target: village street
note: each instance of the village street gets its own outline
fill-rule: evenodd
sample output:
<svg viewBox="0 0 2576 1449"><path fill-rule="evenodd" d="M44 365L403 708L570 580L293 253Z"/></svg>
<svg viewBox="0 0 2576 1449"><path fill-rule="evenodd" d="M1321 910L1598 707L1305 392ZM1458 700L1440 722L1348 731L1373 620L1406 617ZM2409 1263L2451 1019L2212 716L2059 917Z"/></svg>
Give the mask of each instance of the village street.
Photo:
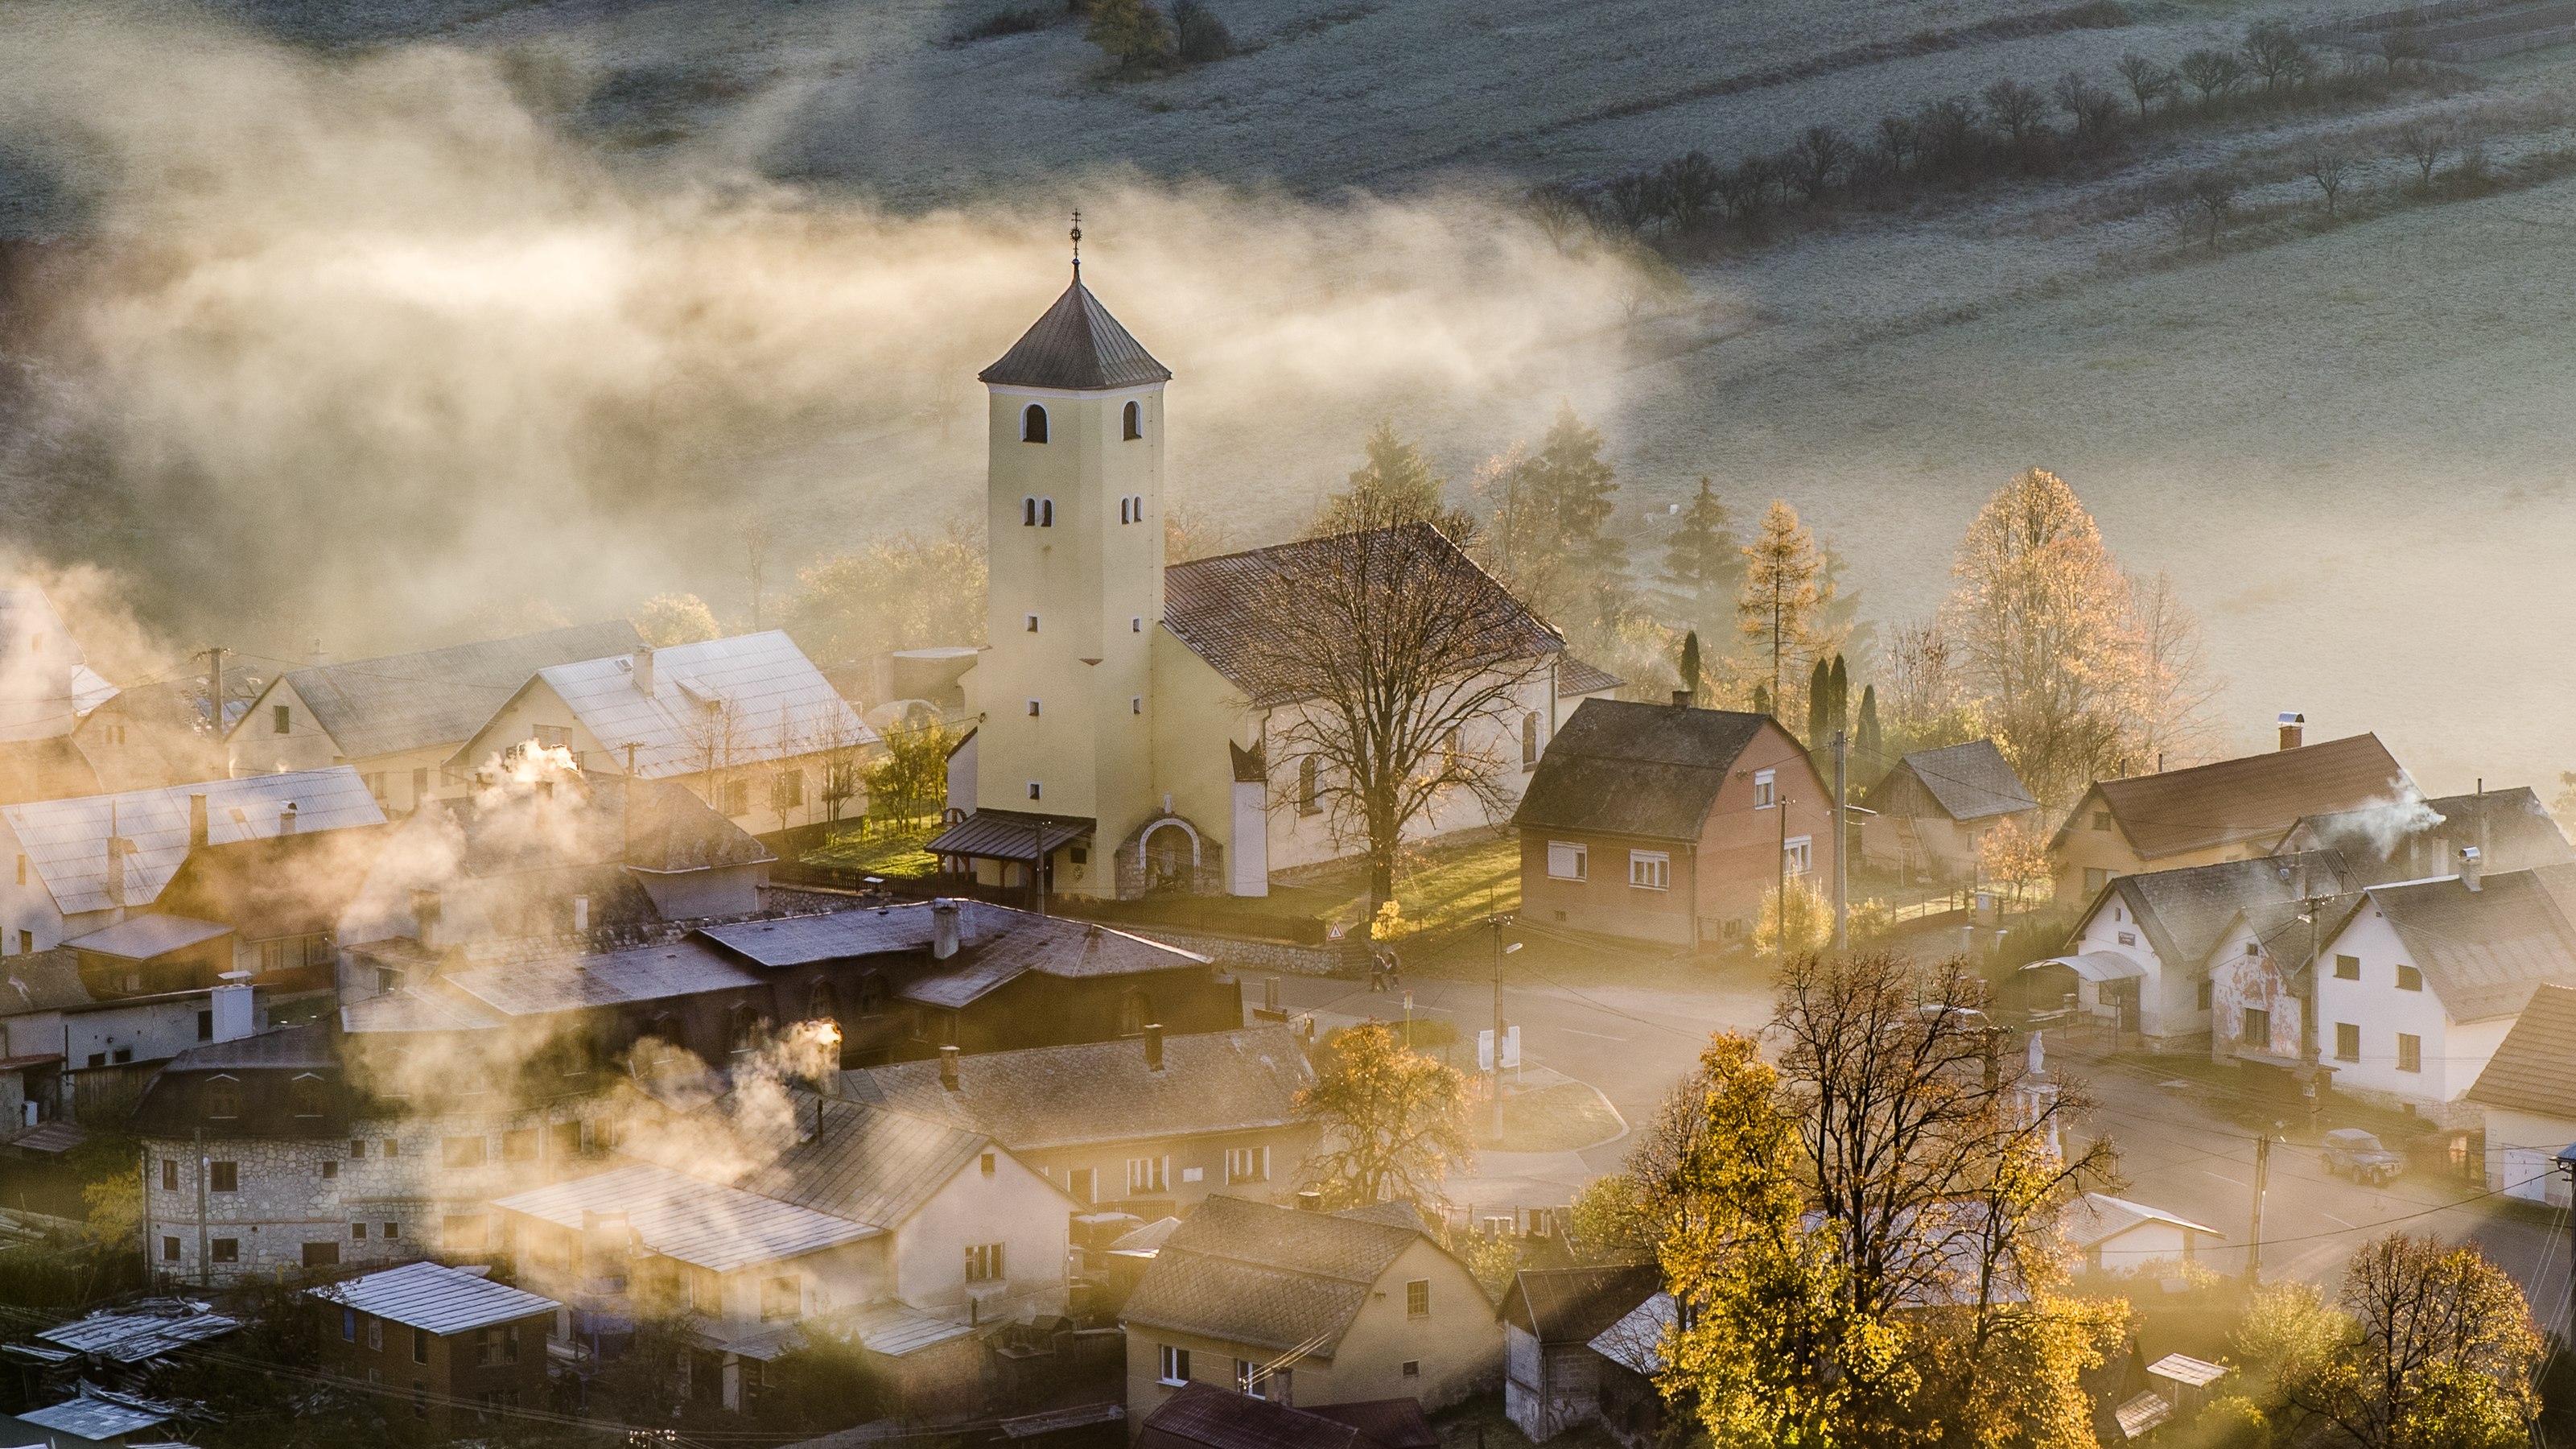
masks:
<svg viewBox="0 0 2576 1449"><path fill-rule="evenodd" d="M1766 974L1760 967L1639 961L1616 983L1600 961L1569 960L1568 953L1538 942L1505 960L1505 1018L1522 1027L1525 1068L1548 1067L1596 1086L1632 1125L1646 1121L1713 1029L1761 1030L1773 1010ZM2567 1313L2567 1216L2417 1173L2375 1189L2330 1176L2296 1130L2271 1153L2262 1272L2266 1281L2294 1278L2332 1287L2353 1247L2389 1229L2475 1239L2522 1283L2543 1324L2564 1323ZM2089 1126L2118 1142L2124 1195L2199 1222L2227 1235L2203 1260L2219 1273L2242 1273L2251 1220L2254 1149L2252 1125L2234 1120L2213 1092L2137 1061L2087 1061L2057 1052L2048 1065L2086 1080L2101 1105ZM1624 1139L1564 1154L1485 1154L1475 1178L1452 1184L1452 1197L1463 1202L1561 1203L1587 1177L1616 1168L1628 1145ZM1472 953L1462 948L1439 967L1446 975L1408 977L1415 1015L1449 1021L1467 1044L1491 1022L1492 978L1470 979ZM1282 1004L1292 1011L1316 1011L1327 1027L1357 1018L1402 1019L1402 992L1371 993L1364 982L1288 976L1281 981Z"/></svg>

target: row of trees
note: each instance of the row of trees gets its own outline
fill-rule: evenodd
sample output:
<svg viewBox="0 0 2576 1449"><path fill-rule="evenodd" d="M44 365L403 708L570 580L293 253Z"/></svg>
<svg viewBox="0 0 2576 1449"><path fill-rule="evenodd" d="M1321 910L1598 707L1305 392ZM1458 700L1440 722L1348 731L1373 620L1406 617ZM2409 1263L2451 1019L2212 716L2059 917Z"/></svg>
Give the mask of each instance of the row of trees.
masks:
<svg viewBox="0 0 2576 1449"><path fill-rule="evenodd" d="M2014 77L1883 117L1863 136L1832 125L1811 126L1789 147L1721 162L1698 150L1591 185L1549 184L1530 193L1533 214L1563 243L1580 228L1678 243L1728 225L1748 233L1793 208L1900 205L1927 189L1959 189L2017 176L2054 175L2112 156L2142 129L2188 125L2294 108L2367 103L2435 80L2423 63L2425 47L2409 27L2386 31L2374 56L2351 51L2331 62L2282 21L2250 24L2237 47L2196 50L2170 66L2134 52L2124 55L2110 77L2069 70L2044 86Z"/></svg>

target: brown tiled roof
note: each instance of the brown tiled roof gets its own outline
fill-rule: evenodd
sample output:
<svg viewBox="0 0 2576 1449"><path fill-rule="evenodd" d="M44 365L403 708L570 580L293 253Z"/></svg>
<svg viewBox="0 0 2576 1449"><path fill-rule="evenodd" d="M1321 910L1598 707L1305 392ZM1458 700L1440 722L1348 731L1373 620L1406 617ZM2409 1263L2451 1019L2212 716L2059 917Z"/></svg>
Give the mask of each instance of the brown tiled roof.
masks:
<svg viewBox="0 0 2576 1449"><path fill-rule="evenodd" d="M1173 1329L1232 1342L1286 1349L1321 1340L1317 1355L1328 1359L1378 1280L1422 1232L1338 1214L1323 1214L1219 1196L1207 1199L1164 1244L1127 1303L1123 1316L1132 1324Z"/></svg>
<svg viewBox="0 0 2576 1449"><path fill-rule="evenodd" d="M2374 735L2366 734L2294 749L2253 755L2192 768L2097 782L2056 836L2059 843L2099 801L2142 859L2153 860L2243 841L2275 841L2303 816L2359 809L2381 800L2394 801L2411 788L2404 771Z"/></svg>
<svg viewBox="0 0 2576 1449"><path fill-rule="evenodd" d="M2544 984L2538 987L2466 1096L2485 1105L2558 1118L2576 1119L2576 1034L2576 985Z"/></svg>
<svg viewBox="0 0 2576 1449"><path fill-rule="evenodd" d="M1354 1425L1321 1414L1232 1392L1200 1381L1175 1389L1139 1426L1134 1449L1381 1449Z"/></svg>
<svg viewBox="0 0 2576 1449"><path fill-rule="evenodd" d="M2540 984L2576 984L2576 932L2565 907L2576 902L2576 866L2483 875L2481 889L2472 892L2457 877L2374 887L2364 897L2396 931L2450 1018L2457 1022L2488 1020L2518 1012Z"/></svg>
<svg viewBox="0 0 2576 1449"><path fill-rule="evenodd" d="M1737 759L1772 720L1765 715L1593 698L1581 703L1550 742L1513 818L1514 826L1604 833L1693 842L1700 837L1712 806Z"/></svg>
<svg viewBox="0 0 2576 1449"><path fill-rule="evenodd" d="M1900 787L1900 777L1912 777L1951 820L1970 821L2035 809L2037 802L1991 738L1906 754L1889 776L1873 787L1863 801L1869 808L1886 811L1880 800Z"/></svg>
<svg viewBox="0 0 2576 1449"><path fill-rule="evenodd" d="M843 1072L848 1096L991 1135L1014 1151L1278 1127L1296 1119L1296 1094L1313 1082L1312 1068L1285 1025L1243 1030L1166 1036L1162 1070L1147 1070L1144 1041L1133 1039L967 1055L956 1062L957 1089L942 1086L940 1063L922 1060Z"/></svg>
<svg viewBox="0 0 2576 1449"><path fill-rule="evenodd" d="M1518 1273L1501 1306L1505 1319L1531 1332L1544 1345L1585 1344L1632 1311L1663 1287L1659 1268L1651 1263L1554 1269L1524 1269Z"/></svg>
<svg viewBox="0 0 2576 1449"><path fill-rule="evenodd" d="M1594 694L1620 686L1624 681L1607 671L1567 652L1559 661L1557 691L1560 698Z"/></svg>
<svg viewBox="0 0 2576 1449"><path fill-rule="evenodd" d="M1282 597L1293 594L1301 577L1322 577L1354 566L1358 548L1372 551L1364 563L1373 575L1424 579L1424 586L1450 591L1462 599L1457 616L1482 620L1478 651L1500 661L1562 652L1563 639L1429 523L1416 523L1364 533L1335 535L1170 565L1166 570L1165 628L1258 704L1281 704L1298 693L1263 680L1262 645L1277 635L1275 619Z"/></svg>
<svg viewBox="0 0 2576 1449"><path fill-rule="evenodd" d="M1058 299L1000 359L979 374L986 384L1092 391L1145 386L1169 380L1172 373L1150 355L1077 278Z"/></svg>
<svg viewBox="0 0 2576 1449"><path fill-rule="evenodd" d="M2283 840L2281 850L2327 848L2339 850L2350 869L2366 884L2451 874L2458 869L2460 847L2474 845L2481 849L2484 869L2494 873L2576 861L2576 853L2530 787L2519 787L2427 799L2392 808L2304 816Z"/></svg>

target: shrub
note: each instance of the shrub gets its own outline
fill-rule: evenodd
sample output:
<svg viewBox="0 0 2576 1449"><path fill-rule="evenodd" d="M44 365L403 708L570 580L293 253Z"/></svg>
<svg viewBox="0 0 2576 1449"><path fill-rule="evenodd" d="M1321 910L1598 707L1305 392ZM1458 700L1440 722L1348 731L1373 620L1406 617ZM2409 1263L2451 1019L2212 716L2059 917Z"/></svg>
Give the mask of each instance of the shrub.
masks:
<svg viewBox="0 0 2576 1449"><path fill-rule="evenodd" d="M954 37L955 42L964 43L1039 30L1051 25L1059 18L1057 13L1044 6L1008 8L958 32Z"/></svg>
<svg viewBox="0 0 2576 1449"><path fill-rule="evenodd" d="M1173 57L1173 39L1168 18L1147 0L1093 0L1086 39L1109 55L1121 75L1140 75L1162 68Z"/></svg>
<svg viewBox="0 0 2576 1449"><path fill-rule="evenodd" d="M1234 45L1229 30L1219 17L1199 0L1172 0L1170 15L1175 32L1178 58L1184 63L1197 64L1222 60L1234 54Z"/></svg>

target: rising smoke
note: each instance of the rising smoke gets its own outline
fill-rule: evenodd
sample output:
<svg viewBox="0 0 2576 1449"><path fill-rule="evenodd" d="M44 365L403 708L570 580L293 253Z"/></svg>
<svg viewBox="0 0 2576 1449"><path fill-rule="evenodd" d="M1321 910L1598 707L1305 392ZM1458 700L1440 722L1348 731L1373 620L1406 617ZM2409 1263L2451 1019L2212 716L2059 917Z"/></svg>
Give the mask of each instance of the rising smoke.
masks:
<svg viewBox="0 0 2576 1449"><path fill-rule="evenodd" d="M179 23L92 5L20 7L0 22L0 148L32 158L78 199L76 232L14 279L21 306L0 346L28 364L0 454L0 490L56 561L92 557L120 570L168 628L250 628L275 653L320 640L339 657L614 611L677 585L738 614L732 522L765 511L787 535L769 582L802 560L976 507L982 468L982 396L971 380L1064 285L1064 203L1085 211L1087 278L1175 372L1174 501L1224 505L1247 542L1287 525L1348 467L1375 416L1558 385L1573 355L1607 347L1636 283L1621 261L1567 256L1503 205L1468 195L1316 204L1208 185L1069 177L1058 195L977 201L919 215L773 183L718 159L624 170L554 130L512 87L509 57L432 44L325 57L203 20Z"/></svg>

